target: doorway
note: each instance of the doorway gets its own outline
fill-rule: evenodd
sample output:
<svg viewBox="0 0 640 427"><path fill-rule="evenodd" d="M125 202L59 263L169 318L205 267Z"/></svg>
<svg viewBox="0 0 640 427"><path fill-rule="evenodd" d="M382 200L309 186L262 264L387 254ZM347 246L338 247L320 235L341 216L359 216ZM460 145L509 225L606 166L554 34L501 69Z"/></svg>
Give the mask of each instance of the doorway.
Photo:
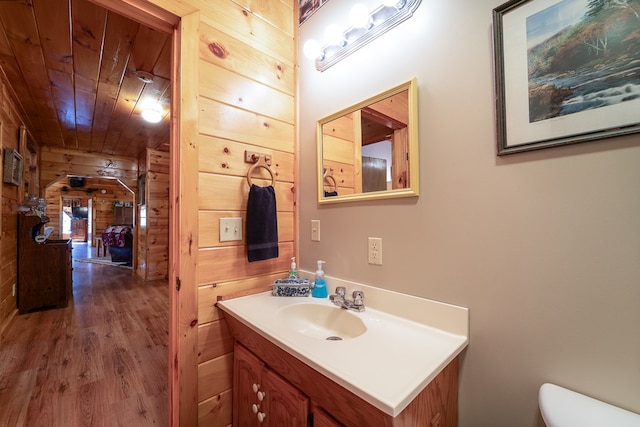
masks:
<svg viewBox="0 0 640 427"><path fill-rule="evenodd" d="M92 214L93 208L92 198L63 198L61 206L62 211L60 215L62 222L62 239L70 239L74 242L92 242L93 218Z"/></svg>
<svg viewBox="0 0 640 427"><path fill-rule="evenodd" d="M168 413L169 425L197 425L197 389L192 382L197 380L197 353L191 350L197 348L197 328L193 328L193 322L183 320L197 316L197 302L195 270L192 266L197 263L197 251L191 254L181 236L197 233L198 213L193 207L197 205L197 192L190 186L181 190L181 182L197 182L198 176L197 168L180 168L181 161L197 164L197 151L183 149L183 145L187 146L189 141L195 141L198 136L197 126L190 125L182 126L181 117L188 117L190 121L197 117L198 79L197 66L181 67L183 63L198 64L198 46L199 10L191 7L190 12L179 15L147 0L89 0L94 3L156 29L172 35L171 92L171 122L169 180L169 280L168 293L169 297L168 392Z"/></svg>

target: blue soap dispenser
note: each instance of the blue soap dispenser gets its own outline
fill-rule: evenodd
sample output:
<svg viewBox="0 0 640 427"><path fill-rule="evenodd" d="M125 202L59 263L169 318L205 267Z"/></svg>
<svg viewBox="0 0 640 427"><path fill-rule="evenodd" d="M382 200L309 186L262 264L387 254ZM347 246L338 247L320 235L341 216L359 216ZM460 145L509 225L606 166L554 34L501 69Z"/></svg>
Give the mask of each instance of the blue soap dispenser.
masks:
<svg viewBox="0 0 640 427"><path fill-rule="evenodd" d="M318 259L317 264L317 270L315 274L315 278L314 285L312 293L312 297L321 298L327 298L328 296L325 279L324 272L322 269L322 265L326 262Z"/></svg>

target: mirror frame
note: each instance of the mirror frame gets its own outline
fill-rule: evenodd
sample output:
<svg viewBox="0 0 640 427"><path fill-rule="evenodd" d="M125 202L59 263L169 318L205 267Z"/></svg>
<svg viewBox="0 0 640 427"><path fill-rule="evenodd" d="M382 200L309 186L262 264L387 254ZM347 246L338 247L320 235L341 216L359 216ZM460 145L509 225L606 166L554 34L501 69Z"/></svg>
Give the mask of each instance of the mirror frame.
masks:
<svg viewBox="0 0 640 427"><path fill-rule="evenodd" d="M410 80L324 118L317 121L317 168L318 204L324 204L408 197L419 197L419 169L418 114L417 81L415 77ZM408 130L408 144L409 184L407 188L325 197L323 143L323 125L334 120L404 91L408 89L408 115L409 119Z"/></svg>

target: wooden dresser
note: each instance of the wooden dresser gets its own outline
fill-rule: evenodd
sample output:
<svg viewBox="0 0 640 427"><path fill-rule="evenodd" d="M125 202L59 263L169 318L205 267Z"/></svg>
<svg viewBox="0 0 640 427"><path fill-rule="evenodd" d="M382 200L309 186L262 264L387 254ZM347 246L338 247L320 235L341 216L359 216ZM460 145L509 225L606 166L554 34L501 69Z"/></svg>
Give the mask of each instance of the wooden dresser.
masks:
<svg viewBox="0 0 640 427"><path fill-rule="evenodd" d="M34 310L66 307L72 294L71 240L47 240L43 243L36 242L35 238L44 231L44 226L48 219L20 214L18 220L18 295L17 302L20 315Z"/></svg>

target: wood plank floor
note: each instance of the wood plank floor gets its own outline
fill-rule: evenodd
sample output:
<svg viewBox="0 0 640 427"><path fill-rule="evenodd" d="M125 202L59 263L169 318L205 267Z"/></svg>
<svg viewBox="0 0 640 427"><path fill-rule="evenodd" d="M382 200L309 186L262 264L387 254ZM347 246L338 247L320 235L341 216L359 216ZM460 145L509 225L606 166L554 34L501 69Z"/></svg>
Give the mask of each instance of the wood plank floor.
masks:
<svg viewBox="0 0 640 427"><path fill-rule="evenodd" d="M130 269L73 261L73 298L67 308L49 310L16 316L0 337L0 426L164 426L168 424L167 378L168 366L168 285L166 281L143 282L136 277ZM74 241L73 258L78 259L95 255L95 248Z"/></svg>

